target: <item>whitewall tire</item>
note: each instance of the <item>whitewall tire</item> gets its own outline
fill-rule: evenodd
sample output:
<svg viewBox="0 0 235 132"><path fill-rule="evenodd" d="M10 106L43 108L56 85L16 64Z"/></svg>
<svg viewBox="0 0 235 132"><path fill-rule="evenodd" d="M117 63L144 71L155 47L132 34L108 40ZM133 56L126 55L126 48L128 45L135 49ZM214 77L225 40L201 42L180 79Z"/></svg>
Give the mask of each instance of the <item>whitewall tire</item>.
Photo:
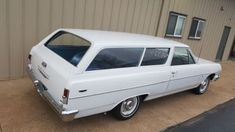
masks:
<svg viewBox="0 0 235 132"><path fill-rule="evenodd" d="M210 82L210 80L211 79L207 78L206 79L202 81L200 85L196 88L195 87L194 92L196 94L200 94L198 95L203 94L207 91L207 90L209 86Z"/></svg>
<svg viewBox="0 0 235 132"><path fill-rule="evenodd" d="M135 97L129 98L123 101L112 110L111 112L114 117L120 120L125 120L130 118L138 111L140 104L140 97L136 96L138 97Z"/></svg>

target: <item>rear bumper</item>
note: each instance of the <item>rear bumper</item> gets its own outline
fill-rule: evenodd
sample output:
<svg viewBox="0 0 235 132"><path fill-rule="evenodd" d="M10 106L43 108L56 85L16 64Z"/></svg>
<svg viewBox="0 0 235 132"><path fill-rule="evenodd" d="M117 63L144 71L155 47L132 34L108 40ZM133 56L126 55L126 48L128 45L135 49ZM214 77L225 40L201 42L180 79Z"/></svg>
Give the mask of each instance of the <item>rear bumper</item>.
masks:
<svg viewBox="0 0 235 132"><path fill-rule="evenodd" d="M47 88L38 80L37 80L33 74L32 69L31 71L31 67L30 64L27 68L27 72L29 76L33 82L36 89L40 96L51 106L62 119L64 121L70 121L74 119L74 117L78 112L78 110L65 110L63 107L62 103L58 102L58 104L47 91Z"/></svg>

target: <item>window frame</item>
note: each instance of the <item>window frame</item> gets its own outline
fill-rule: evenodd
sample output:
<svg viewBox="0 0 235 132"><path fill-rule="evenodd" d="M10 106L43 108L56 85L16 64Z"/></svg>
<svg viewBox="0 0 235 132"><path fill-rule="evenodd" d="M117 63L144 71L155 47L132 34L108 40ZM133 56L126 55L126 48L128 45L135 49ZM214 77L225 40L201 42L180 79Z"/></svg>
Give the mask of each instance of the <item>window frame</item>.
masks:
<svg viewBox="0 0 235 132"><path fill-rule="evenodd" d="M201 18L195 17L193 17L192 20L191 25L189 30L188 39L197 40L201 40L204 29L205 25L204 27L206 20ZM194 36L190 36L190 33L192 26L194 20L198 21L196 29ZM202 31L200 37L198 37L196 36L198 31L199 26L199 22L200 24L202 21L203 25Z"/></svg>
<svg viewBox="0 0 235 132"><path fill-rule="evenodd" d="M186 21L187 16L188 15L179 13L175 12L172 12L172 10L169 14L167 25L165 35L165 37L182 38L183 34L182 36L184 29L184 28ZM176 24L175 23L174 33L172 34L167 34L167 30L169 26L170 18L171 15L177 16ZM176 26L177 26L179 17L184 18L184 23L182 27L182 30L181 35L177 35L175 34L176 32L176 28L177 30Z"/></svg>
<svg viewBox="0 0 235 132"><path fill-rule="evenodd" d="M90 73L88 72L95 72L106 71L115 70L119 70L123 69L121 70L128 68L128 69L131 68L149 67L156 66L160 66L165 65L169 66L171 62L172 56L173 51L174 53L174 49L171 47L164 47L166 46L162 47L122 47L116 46L118 47L107 46L109 47L105 47L101 48L95 52L89 60L88 62L87 60L85 67L83 71L83 72L87 73L86 72ZM108 69L92 70L87 70L89 66L95 58L101 51L105 49L109 49L110 48L143 48L143 51L140 57L140 59L138 65L133 67L129 67L117 68ZM165 63L164 64L156 65L151 65L141 66L141 64L142 62L147 48L165 48L169 49L169 52L168 57Z"/></svg>
<svg viewBox="0 0 235 132"><path fill-rule="evenodd" d="M191 51L188 47L174 47L171 59L170 64L170 66L179 66L192 65L196 64L196 61ZM172 65L172 62L174 57L175 51L177 48L182 48L186 49L187 53L187 55L191 57L193 61L193 63L191 64L186 64L176 65Z"/></svg>

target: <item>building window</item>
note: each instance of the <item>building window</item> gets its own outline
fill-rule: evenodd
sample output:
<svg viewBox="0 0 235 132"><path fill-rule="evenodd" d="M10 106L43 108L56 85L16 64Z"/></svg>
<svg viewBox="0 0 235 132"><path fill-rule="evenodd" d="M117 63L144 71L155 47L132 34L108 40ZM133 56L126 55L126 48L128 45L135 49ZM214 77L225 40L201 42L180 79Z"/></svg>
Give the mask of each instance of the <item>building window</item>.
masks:
<svg viewBox="0 0 235 132"><path fill-rule="evenodd" d="M201 39L202 31L204 26L205 20L197 18L193 18L189 34L189 38L196 39Z"/></svg>
<svg viewBox="0 0 235 132"><path fill-rule="evenodd" d="M171 12L169 17L167 29L166 34L166 36L175 37L182 37L182 33L185 22L186 16L184 15L179 14Z"/></svg>

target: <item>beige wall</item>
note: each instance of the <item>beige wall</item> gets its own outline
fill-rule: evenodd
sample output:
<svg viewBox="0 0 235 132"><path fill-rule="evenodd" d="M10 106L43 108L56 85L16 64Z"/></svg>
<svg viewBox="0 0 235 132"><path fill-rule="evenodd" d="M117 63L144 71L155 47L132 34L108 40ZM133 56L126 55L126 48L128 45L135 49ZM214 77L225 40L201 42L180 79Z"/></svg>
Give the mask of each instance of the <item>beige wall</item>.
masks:
<svg viewBox="0 0 235 132"><path fill-rule="evenodd" d="M161 4L161 0L0 0L0 40L0 79L5 79L22 77L25 73L25 66L28 53L32 46L36 44L47 35L54 30L61 27L70 28L77 28L96 29L131 32L154 35L156 31L156 27Z"/></svg>
<svg viewBox="0 0 235 132"><path fill-rule="evenodd" d="M202 57L209 59L214 60L222 33L224 25L233 26L229 38L224 54L223 59L227 59L235 32L235 18L234 14L235 10L235 0L0 0L0 63L0 79L12 79L24 76L27 55L32 46L36 44L47 35L54 30L61 27L70 28L80 28L119 31L130 32L160 36L164 36L166 29L169 13L169 11L174 11L188 15L186 20L186 24L183 33L183 38L175 40L183 42L191 46L197 55L201 46L203 43ZM201 41L189 40L187 38L191 23L192 17L198 17L206 19L206 24ZM220 11L220 6L224 6L224 11ZM163 3L162 13L160 13L162 5Z"/></svg>
<svg viewBox="0 0 235 132"><path fill-rule="evenodd" d="M196 55L199 55L201 47L202 45L201 57L214 61L216 56L217 51L220 41L223 32L224 26L229 26L232 28L229 36L223 57L223 60L227 60L232 44L235 34L235 0L165 0L161 20L159 25L159 29L156 36L160 36L164 37L165 35L169 14L170 11L173 11L187 15L185 26L183 30L183 37L179 39L174 39L174 40L182 42L189 45L192 49ZM201 40L196 40L188 39L188 36L191 25L192 19L193 17L197 17L202 18L206 20L202 35ZM219 10L223 5L224 11Z"/></svg>

